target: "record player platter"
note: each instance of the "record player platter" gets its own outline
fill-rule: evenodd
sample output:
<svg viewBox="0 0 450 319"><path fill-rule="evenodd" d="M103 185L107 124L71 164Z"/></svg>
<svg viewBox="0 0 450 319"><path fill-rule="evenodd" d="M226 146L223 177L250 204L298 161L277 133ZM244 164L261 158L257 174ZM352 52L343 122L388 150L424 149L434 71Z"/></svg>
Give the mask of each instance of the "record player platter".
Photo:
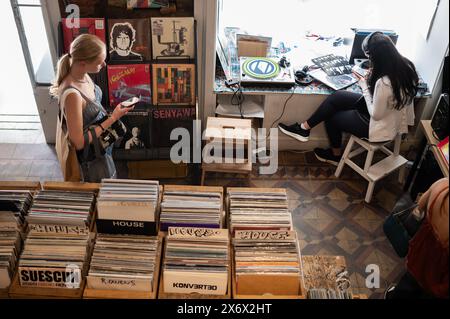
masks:
<svg viewBox="0 0 450 319"><path fill-rule="evenodd" d="M295 78L291 67L281 67L275 59L259 57L240 57L241 76L240 81L243 86L259 85L270 86L285 86L289 87L295 85Z"/></svg>

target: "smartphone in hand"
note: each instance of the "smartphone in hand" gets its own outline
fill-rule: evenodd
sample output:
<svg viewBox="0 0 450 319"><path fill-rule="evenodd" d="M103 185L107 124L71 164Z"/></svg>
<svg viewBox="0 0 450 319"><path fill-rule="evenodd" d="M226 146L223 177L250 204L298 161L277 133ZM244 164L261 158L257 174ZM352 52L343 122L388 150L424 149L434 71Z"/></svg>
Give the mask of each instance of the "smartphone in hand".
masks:
<svg viewBox="0 0 450 319"><path fill-rule="evenodd" d="M137 97L133 97L121 103L123 109L124 108L129 108L133 106L139 102L140 102L140 99Z"/></svg>

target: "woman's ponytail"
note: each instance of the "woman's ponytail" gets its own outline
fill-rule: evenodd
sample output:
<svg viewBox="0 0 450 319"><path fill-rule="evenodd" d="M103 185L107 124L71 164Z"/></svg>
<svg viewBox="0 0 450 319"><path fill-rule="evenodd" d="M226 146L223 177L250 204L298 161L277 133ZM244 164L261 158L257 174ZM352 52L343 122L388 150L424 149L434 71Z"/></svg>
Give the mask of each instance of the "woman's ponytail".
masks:
<svg viewBox="0 0 450 319"><path fill-rule="evenodd" d="M53 84L50 88L50 94L55 97L57 97L59 92L59 87L66 76L69 74L71 66L71 59L69 54L65 54L65 55L61 57L57 64L55 80Z"/></svg>
<svg viewBox="0 0 450 319"><path fill-rule="evenodd" d="M70 72L73 63L81 62L84 61L89 63L95 61L96 59L101 53L106 52L106 47L102 40L95 35L87 34L82 34L75 39L71 44L69 52L61 57L57 64L56 72L56 76L52 86L50 88L50 94L56 98L59 94L59 87L66 77Z"/></svg>

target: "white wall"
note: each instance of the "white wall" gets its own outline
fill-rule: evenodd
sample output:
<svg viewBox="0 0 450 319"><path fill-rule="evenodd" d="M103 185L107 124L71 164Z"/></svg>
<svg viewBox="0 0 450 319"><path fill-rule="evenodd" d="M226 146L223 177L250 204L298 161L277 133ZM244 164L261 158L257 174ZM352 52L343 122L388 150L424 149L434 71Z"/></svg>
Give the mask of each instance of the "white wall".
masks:
<svg viewBox="0 0 450 319"><path fill-rule="evenodd" d="M413 59L417 69L420 74L429 87L432 97L427 100L422 109L418 110L416 116L422 119L429 119L432 114L440 95L441 89L443 59L448 52L449 44L449 0L440 0L438 8L435 15L434 22L429 33L428 39L418 35L415 41L417 41L417 54Z"/></svg>

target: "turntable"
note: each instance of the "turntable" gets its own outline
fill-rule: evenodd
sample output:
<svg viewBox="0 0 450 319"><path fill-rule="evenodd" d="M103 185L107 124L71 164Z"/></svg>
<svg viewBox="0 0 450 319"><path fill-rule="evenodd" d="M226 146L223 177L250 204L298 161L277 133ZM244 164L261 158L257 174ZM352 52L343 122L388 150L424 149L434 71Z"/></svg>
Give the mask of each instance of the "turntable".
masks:
<svg viewBox="0 0 450 319"><path fill-rule="evenodd" d="M242 86L277 86L290 87L295 85L295 78L292 67L289 66L285 67L280 66L276 59L260 57L240 57L240 81Z"/></svg>

